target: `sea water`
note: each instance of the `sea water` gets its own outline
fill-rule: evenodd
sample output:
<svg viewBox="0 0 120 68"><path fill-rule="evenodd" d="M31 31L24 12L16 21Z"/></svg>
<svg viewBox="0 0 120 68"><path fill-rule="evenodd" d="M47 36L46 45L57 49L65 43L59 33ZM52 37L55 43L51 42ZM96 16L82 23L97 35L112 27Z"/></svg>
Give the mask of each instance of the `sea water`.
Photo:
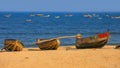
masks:
<svg viewBox="0 0 120 68"><path fill-rule="evenodd" d="M17 39L21 41L25 46L26 47L33 47L37 46L35 45L34 44L38 38L44 39L49 38L47 39L54 38L64 36L72 36L77 34L81 34L83 36L81 37L86 37L95 35L101 33L106 32L108 28L110 31L110 38L107 44L119 44L120 42L120 13L118 12L0 12L0 47L3 47L4 45L4 40L7 39ZM61 43L61 46L73 44L75 44L75 38L63 38L65 39L60 39Z"/></svg>

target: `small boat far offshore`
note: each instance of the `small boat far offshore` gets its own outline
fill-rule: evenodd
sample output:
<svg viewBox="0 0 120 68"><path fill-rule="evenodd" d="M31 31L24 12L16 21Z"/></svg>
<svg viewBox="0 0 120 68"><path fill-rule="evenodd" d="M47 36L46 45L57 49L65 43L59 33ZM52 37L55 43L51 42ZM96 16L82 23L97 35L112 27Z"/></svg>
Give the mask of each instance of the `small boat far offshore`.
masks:
<svg viewBox="0 0 120 68"><path fill-rule="evenodd" d="M110 33L109 34L109 30L108 32L101 33L94 36L92 36L84 38L77 38L76 36L76 44L75 45L77 49L91 48L102 48L104 45L105 47L105 45L108 41Z"/></svg>
<svg viewBox="0 0 120 68"><path fill-rule="evenodd" d="M55 16L56 19L59 19L61 17L59 16Z"/></svg>
<svg viewBox="0 0 120 68"><path fill-rule="evenodd" d="M31 19L27 19L24 21L28 22L32 22L32 20Z"/></svg>
<svg viewBox="0 0 120 68"><path fill-rule="evenodd" d="M11 14L8 14L4 15L4 17L9 18L11 17Z"/></svg>

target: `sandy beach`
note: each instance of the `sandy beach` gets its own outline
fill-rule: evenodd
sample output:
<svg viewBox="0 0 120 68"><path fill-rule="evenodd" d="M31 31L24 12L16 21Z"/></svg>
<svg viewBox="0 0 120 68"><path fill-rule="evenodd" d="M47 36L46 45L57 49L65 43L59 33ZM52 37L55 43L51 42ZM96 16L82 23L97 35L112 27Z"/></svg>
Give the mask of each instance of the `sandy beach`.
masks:
<svg viewBox="0 0 120 68"><path fill-rule="evenodd" d="M24 48L23 51L17 52L0 52L0 68L120 68L120 49L114 49L115 46L110 46L106 45L106 46L100 49L94 49L96 48L90 49L76 49L75 46L61 46L56 50L41 50L38 48Z"/></svg>

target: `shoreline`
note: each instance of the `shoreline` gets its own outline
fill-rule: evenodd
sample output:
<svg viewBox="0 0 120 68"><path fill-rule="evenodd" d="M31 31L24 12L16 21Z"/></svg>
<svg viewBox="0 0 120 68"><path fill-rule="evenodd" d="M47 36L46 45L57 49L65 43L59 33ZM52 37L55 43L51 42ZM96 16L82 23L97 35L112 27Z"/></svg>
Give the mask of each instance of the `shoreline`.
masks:
<svg viewBox="0 0 120 68"><path fill-rule="evenodd" d="M83 49L85 48L81 49L78 49L74 46L76 45L66 45L62 46L59 46L58 49L54 50L42 50L38 47L27 47L23 48L23 50L24 52L24 49L28 49L29 52L29 49L39 49L39 51L53 51L62 50L60 49L65 50L70 50L74 49L75 50L79 50L92 49L107 49L105 48L112 49L116 49L114 48L118 45L105 45L104 47L100 48L87 48Z"/></svg>
<svg viewBox="0 0 120 68"><path fill-rule="evenodd" d="M29 44L27 45L25 45L24 48L36 48L39 46L34 44L33 43L33 47L32 45ZM115 46L119 45L119 43L117 44L107 44L104 46ZM60 47L63 46L76 46L73 44L69 44L65 45L60 45ZM0 46L0 49L4 47L4 45L2 46ZM29 45L31 46L29 47L28 47Z"/></svg>

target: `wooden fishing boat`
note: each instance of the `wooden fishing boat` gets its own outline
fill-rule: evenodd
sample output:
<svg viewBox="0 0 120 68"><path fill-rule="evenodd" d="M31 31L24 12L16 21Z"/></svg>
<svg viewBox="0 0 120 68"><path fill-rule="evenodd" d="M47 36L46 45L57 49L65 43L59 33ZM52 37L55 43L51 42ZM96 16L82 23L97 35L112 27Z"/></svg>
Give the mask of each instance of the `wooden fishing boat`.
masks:
<svg viewBox="0 0 120 68"><path fill-rule="evenodd" d="M54 38L56 39L47 39L49 40L45 39L37 39L36 45L38 45L41 50L55 50L60 46L60 42L58 38Z"/></svg>
<svg viewBox="0 0 120 68"><path fill-rule="evenodd" d="M114 48L116 49L120 48L120 45L118 45Z"/></svg>
<svg viewBox="0 0 120 68"><path fill-rule="evenodd" d="M24 46L19 40L15 39L5 39L4 44L4 48L2 49L5 49L7 51L22 51L22 50Z"/></svg>
<svg viewBox="0 0 120 68"><path fill-rule="evenodd" d="M85 48L102 48L107 42L109 38L109 33L110 35L109 31L104 33L103 33L95 35L96 36L93 36L85 38L76 37L76 44L75 45L77 49L78 49L82 48L80 49Z"/></svg>

